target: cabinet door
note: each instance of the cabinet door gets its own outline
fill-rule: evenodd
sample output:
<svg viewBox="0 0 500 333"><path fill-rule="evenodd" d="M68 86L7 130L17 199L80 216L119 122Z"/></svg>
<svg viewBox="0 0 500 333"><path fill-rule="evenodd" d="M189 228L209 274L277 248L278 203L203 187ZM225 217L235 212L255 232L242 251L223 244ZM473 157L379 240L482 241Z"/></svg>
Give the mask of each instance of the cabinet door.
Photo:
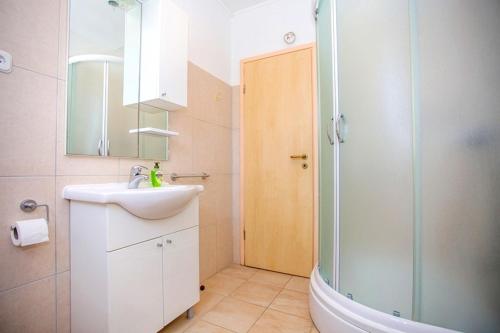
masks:
<svg viewBox="0 0 500 333"><path fill-rule="evenodd" d="M128 247L108 253L108 282L109 302L108 306L109 314L109 332L117 332L122 333L131 332L142 332L146 333L159 331L163 326L163 298L162 249L163 245L161 237L149 241Z"/></svg>
<svg viewBox="0 0 500 333"><path fill-rule="evenodd" d="M199 301L199 227L195 227L175 233L163 237L164 243L164 255L163 259L164 271L164 311L165 325L170 322Z"/></svg>

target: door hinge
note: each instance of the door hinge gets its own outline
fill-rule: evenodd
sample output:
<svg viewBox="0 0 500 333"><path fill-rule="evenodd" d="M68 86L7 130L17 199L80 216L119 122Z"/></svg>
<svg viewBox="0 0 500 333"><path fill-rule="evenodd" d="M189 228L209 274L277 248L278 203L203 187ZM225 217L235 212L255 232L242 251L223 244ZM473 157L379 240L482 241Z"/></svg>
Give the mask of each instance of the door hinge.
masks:
<svg viewBox="0 0 500 333"><path fill-rule="evenodd" d="M247 93L246 92L246 85L243 85L243 94Z"/></svg>
<svg viewBox="0 0 500 333"><path fill-rule="evenodd" d="M243 230L243 240L246 240L246 230Z"/></svg>

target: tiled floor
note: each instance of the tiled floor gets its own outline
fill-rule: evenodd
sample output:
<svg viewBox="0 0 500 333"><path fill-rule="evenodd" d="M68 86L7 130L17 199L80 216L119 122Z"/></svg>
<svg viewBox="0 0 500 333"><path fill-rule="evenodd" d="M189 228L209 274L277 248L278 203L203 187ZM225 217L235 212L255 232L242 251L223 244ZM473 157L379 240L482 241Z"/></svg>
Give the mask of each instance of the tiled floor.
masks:
<svg viewBox="0 0 500 333"><path fill-rule="evenodd" d="M318 333L311 320L308 307L308 297L309 279L236 265L232 265L204 282L206 288L201 294L201 300L195 307L195 317L191 320L187 320L183 314L159 333L166 333L180 332L191 333L277 333L281 332L292 333Z"/></svg>

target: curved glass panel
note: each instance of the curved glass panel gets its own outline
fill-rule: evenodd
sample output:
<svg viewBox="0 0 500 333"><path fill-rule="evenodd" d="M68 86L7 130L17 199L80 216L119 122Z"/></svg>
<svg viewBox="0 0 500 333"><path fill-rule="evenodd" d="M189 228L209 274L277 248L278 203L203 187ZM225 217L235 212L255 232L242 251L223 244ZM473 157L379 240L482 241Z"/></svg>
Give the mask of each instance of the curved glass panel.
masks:
<svg viewBox="0 0 500 333"><path fill-rule="evenodd" d="M413 223L411 78L408 3L400 0L366 1L337 0L338 108L343 117L339 122L339 130L344 142L340 144L339 171L340 256L339 263L339 291L360 303L390 314L396 313L405 318L412 318L413 268Z"/></svg>
<svg viewBox="0 0 500 333"><path fill-rule="evenodd" d="M319 189L320 193L319 198L319 270L322 277L331 287L334 283L333 271L334 251L334 162L334 148L330 141L333 137L332 128L332 123L334 108L334 101L333 84L334 80L333 71L333 21L332 0L324 0L319 2L317 22L318 79L319 117Z"/></svg>
<svg viewBox="0 0 500 333"><path fill-rule="evenodd" d="M421 140L422 170L422 267L421 320L431 324L473 333L500 332L500 2L495 0L443 0L439 1L419 0L416 4L419 44L420 79L422 136Z"/></svg>

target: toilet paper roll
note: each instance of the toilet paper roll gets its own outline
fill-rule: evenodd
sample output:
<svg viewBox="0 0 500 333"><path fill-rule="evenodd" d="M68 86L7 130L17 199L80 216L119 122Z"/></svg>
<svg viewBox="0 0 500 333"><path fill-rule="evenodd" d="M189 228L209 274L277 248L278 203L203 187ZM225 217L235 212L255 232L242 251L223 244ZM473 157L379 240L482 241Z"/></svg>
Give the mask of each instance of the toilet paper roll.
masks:
<svg viewBox="0 0 500 333"><path fill-rule="evenodd" d="M46 220L42 218L40 219L36 219L17 221L11 230L11 237L12 243L16 246L27 246L40 243L49 241L48 232L48 224Z"/></svg>

